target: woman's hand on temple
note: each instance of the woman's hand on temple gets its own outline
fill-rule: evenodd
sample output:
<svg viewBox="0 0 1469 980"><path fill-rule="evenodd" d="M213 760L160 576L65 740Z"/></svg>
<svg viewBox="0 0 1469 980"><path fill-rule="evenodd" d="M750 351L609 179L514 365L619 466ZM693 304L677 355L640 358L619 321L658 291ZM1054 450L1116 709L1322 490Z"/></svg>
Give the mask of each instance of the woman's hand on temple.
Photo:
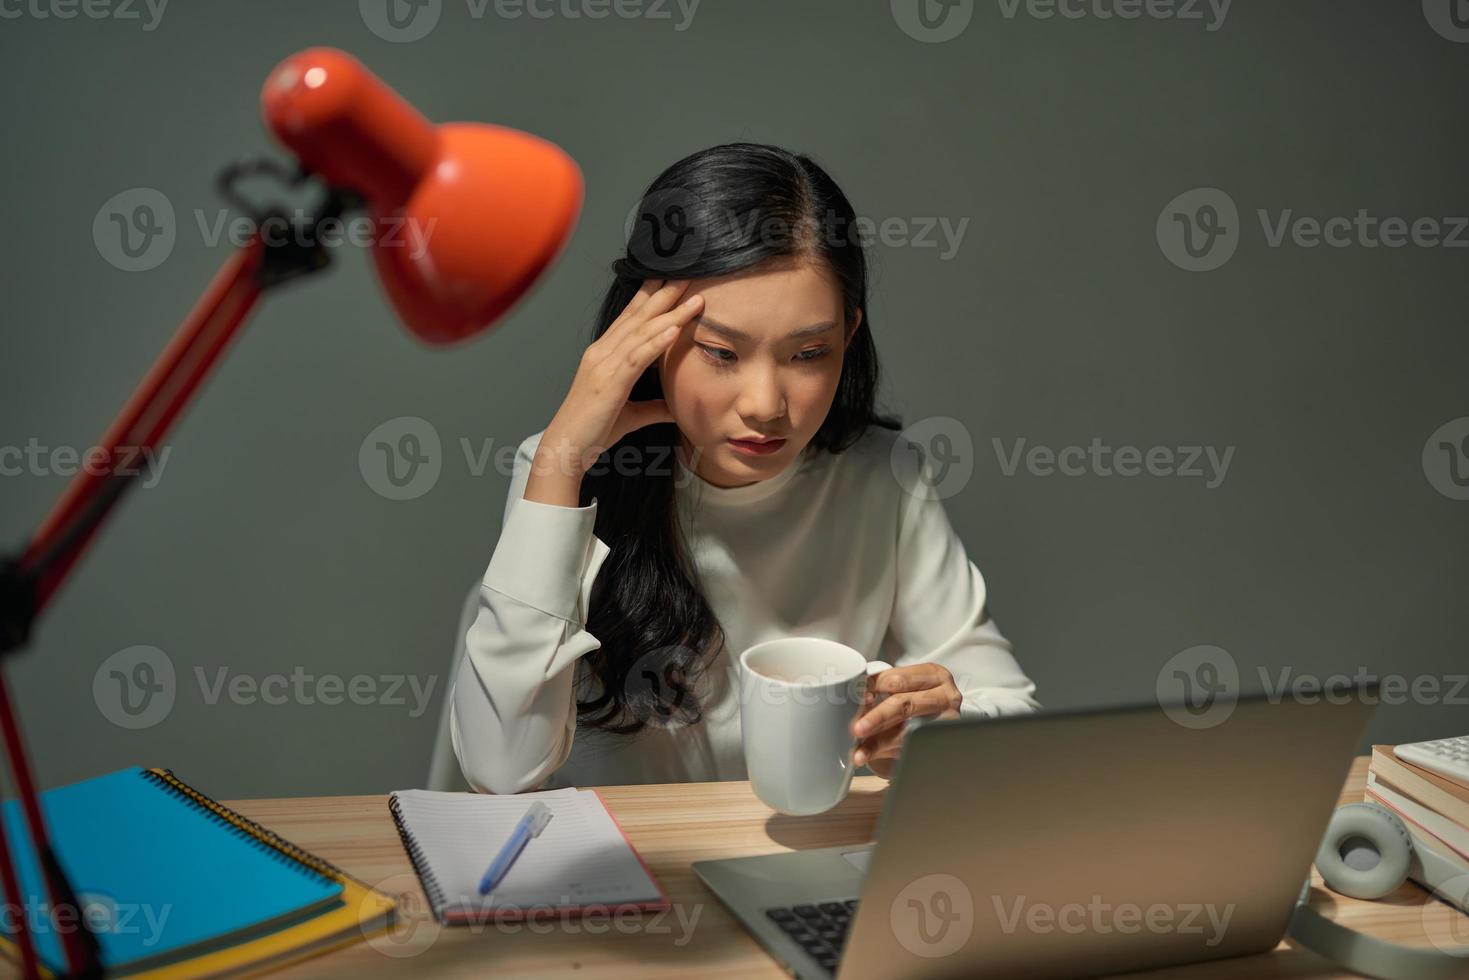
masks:
<svg viewBox="0 0 1469 980"><path fill-rule="evenodd" d="M852 733L860 739L852 761L857 765L868 765L880 775L887 777L900 753L908 719L915 717L931 717L942 720L959 717L962 696L949 669L937 663L923 663L887 669L869 677L862 709L853 723Z"/></svg>
<svg viewBox="0 0 1469 980"><path fill-rule="evenodd" d="M690 280L646 280L616 320L584 352L566 398L542 435L524 495L526 499L576 506L577 493L584 475L601 454L632 431L651 424L674 421L664 400L629 401L632 389L641 376L672 344L682 328L702 311L701 295L685 296Z"/></svg>

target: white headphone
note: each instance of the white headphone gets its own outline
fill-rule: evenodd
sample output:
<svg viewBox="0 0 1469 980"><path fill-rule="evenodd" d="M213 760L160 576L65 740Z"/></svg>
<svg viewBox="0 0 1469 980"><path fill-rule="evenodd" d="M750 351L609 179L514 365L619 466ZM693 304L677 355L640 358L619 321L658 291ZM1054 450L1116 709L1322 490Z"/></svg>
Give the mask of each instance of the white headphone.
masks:
<svg viewBox="0 0 1469 980"><path fill-rule="evenodd" d="M1397 816L1374 802L1343 805L1333 814L1314 863L1328 888L1350 897L1369 900L1385 897L1411 877L1457 908L1469 911L1469 877L1445 856L1425 845L1415 843ZM1306 904L1311 882L1306 882L1287 933L1307 948L1361 974L1383 980L1449 980L1469 977L1469 946L1460 951L1432 950L1398 945L1364 935L1322 916Z"/></svg>

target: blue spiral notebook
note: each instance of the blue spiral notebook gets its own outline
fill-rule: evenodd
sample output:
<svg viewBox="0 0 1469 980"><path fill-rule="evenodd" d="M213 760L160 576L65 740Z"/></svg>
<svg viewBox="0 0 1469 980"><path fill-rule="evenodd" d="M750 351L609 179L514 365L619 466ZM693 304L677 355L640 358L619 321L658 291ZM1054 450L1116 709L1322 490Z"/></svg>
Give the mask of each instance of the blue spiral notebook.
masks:
<svg viewBox="0 0 1469 980"><path fill-rule="evenodd" d="M342 883L292 859L211 811L154 771L133 767L43 792L41 804L53 846L99 943L103 965L111 975L140 972L235 944L298 923L340 902ZM65 970L64 952L58 928L45 915L45 889L18 800L3 805L4 834L16 861L31 933L44 964L55 972ZM13 938L13 923L3 924L6 938Z"/></svg>

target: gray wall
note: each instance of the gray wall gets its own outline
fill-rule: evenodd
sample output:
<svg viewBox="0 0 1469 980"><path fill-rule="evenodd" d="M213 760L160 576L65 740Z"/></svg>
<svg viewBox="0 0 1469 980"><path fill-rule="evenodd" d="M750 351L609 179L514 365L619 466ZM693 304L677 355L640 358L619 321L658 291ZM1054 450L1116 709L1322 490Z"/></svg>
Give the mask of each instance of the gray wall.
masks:
<svg viewBox="0 0 1469 980"><path fill-rule="evenodd" d="M1223 20L1048 18L993 0L972 5L972 21L946 42L910 37L885 3L705 0L687 17L508 18L449 0L428 36L402 44L375 35L353 2L170 4L158 20L22 17L0 21L7 149L0 161L8 233L1 241L8 320L0 369L0 446L89 447L230 249L200 234L220 213L211 180L226 161L275 150L258 117L258 88L271 67L294 50L321 43L351 50L435 120L483 119L531 130L564 146L585 168L587 205L563 262L495 331L454 350L425 349L395 324L359 251L340 248L334 272L270 297L176 431L158 484L134 492L9 672L43 783L53 785L133 763L164 765L223 797L387 791L424 782L460 604L496 541L508 473L468 465L461 440L496 451L543 427L561 401L637 193L663 166L700 147L737 139L772 142L816 155L868 217L898 219L889 244L877 242L870 316L884 361L886 404L908 420L952 416L974 443L972 479L946 505L991 586L994 611L1049 708L1148 699L1170 657L1203 644L1224 648L1247 680L1368 672L1439 684L1439 693L1379 709L1370 740L1401 741L1469 732L1469 690L1453 689L1469 665L1469 513L1429 435L1469 413L1464 229L1455 248L1272 245L1258 215L1439 218L1469 215L1464 166L1469 44L1438 33L1417 2L1239 0ZM1233 447L1226 477L1063 475L1000 460L1021 439L1032 446ZM223 670L257 680L273 674L436 678L430 705L415 719L408 704L247 703L208 691ZM441 475L430 491L406 501L375 493L359 467L359 447L378 424L406 415L427 419L442 440ZM139 186L160 192L175 210L176 243L146 272L117 269L92 227L110 197ZM171 710L145 728L110 722L108 658L140 645L165 652L178 680ZM1219 188L1239 210L1207 272L1173 263L1173 198L1195 188ZM19 546L67 482L51 463L0 478L0 537ZM965 230L956 251L920 245L922 226L940 219Z"/></svg>

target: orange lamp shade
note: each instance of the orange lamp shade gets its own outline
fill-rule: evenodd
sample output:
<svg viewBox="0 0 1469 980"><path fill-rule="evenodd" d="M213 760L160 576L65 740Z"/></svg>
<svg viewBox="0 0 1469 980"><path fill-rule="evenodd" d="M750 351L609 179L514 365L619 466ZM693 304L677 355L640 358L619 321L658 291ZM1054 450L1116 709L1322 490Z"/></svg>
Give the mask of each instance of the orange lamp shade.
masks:
<svg viewBox="0 0 1469 980"><path fill-rule="evenodd" d="M583 179L574 160L553 143L512 128L480 123L432 124L351 55L332 48L313 48L290 56L272 71L262 91L262 110L267 126L304 166L333 185L360 192L378 229L371 251L379 279L398 316L421 340L436 344L455 343L491 325L512 306L556 259L574 229L583 198Z"/></svg>

